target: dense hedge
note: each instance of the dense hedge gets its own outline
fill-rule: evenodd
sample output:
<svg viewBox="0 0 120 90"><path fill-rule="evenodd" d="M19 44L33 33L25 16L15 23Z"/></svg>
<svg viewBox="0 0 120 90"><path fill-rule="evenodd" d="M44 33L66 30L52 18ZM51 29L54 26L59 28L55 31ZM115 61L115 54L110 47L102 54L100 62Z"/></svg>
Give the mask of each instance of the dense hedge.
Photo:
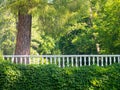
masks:
<svg viewBox="0 0 120 90"><path fill-rule="evenodd" d="M2 62L4 61L0 62L0 90L118 90L120 87L120 64L115 64L111 66L106 67L90 66L86 66L78 68L73 67L69 68L60 68L54 65L38 65L40 66L34 65L26 65L28 66L22 65L18 65L12 64L8 62Z"/></svg>

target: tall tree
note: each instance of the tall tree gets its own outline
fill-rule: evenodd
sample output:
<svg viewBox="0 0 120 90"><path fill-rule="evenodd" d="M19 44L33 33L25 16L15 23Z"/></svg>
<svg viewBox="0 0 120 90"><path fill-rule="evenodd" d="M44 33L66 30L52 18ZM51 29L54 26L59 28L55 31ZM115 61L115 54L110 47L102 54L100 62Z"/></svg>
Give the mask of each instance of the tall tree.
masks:
<svg viewBox="0 0 120 90"><path fill-rule="evenodd" d="M6 2L10 5L7 7L11 8L11 9L18 17L18 21L16 26L17 28L17 37L16 42L15 55L29 55L30 53L30 49L31 35L31 31L32 19L32 15L31 13L32 9L36 7L36 6L40 3L38 2L42 0L20 0L16 1L18 0L15 1L14 0Z"/></svg>
<svg viewBox="0 0 120 90"><path fill-rule="evenodd" d="M29 12L23 13L20 11L18 11L18 22L17 31L18 29L17 36L16 45L15 54L18 55L29 55L30 53L30 48L31 34L31 30L32 16L29 14L27 13Z"/></svg>
<svg viewBox="0 0 120 90"><path fill-rule="evenodd" d="M107 1L101 4L102 7L100 7L101 9L99 16L99 20L98 20L99 22L97 23L98 25L99 36L100 42L101 53L104 54L119 54L120 52L119 48L120 50L120 8L119 10L120 6L120 0L105 0Z"/></svg>

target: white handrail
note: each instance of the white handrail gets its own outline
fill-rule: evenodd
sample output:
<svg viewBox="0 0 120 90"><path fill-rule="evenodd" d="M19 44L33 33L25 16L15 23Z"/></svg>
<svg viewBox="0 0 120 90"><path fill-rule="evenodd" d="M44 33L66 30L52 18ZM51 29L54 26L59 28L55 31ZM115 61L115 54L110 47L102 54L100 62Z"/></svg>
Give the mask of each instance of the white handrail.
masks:
<svg viewBox="0 0 120 90"><path fill-rule="evenodd" d="M91 65L104 66L110 65L114 63L120 63L120 55L5 55L3 56L5 60L9 60L14 63L27 64L55 64L59 66L60 67L72 67L70 66L74 67L73 66L77 67L82 66L89 66Z"/></svg>

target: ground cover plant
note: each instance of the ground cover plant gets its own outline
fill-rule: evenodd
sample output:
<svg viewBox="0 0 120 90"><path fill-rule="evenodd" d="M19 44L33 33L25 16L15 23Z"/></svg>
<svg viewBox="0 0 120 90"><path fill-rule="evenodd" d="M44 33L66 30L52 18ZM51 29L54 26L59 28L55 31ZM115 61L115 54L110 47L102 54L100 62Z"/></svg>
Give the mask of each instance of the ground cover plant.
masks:
<svg viewBox="0 0 120 90"><path fill-rule="evenodd" d="M75 68L77 67L59 68L58 66L54 65L25 65L13 64L7 61L1 60L0 61L0 90L118 90L120 87L120 64L116 64L109 66L105 67L91 66L86 66Z"/></svg>

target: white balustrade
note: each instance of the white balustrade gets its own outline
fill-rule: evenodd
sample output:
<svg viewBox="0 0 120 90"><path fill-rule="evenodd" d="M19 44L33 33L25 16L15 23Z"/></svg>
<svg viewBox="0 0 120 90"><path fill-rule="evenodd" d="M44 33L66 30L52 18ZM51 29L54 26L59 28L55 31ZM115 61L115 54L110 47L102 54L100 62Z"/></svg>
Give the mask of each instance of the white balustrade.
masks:
<svg viewBox="0 0 120 90"><path fill-rule="evenodd" d="M91 58L89 55L88 60L88 64L90 67L91 63L90 64L91 61L90 57Z"/></svg>
<svg viewBox="0 0 120 90"><path fill-rule="evenodd" d="M61 66L65 67L65 59L66 58L62 57L63 61L62 59L63 64L62 62L63 65Z"/></svg>
<svg viewBox="0 0 120 90"><path fill-rule="evenodd" d="M97 66L99 66L99 61L100 61L98 56L97 59Z"/></svg>
<svg viewBox="0 0 120 90"><path fill-rule="evenodd" d="M72 62L71 66L73 67L74 66L73 61L73 57L71 57L71 64Z"/></svg>
<svg viewBox="0 0 120 90"><path fill-rule="evenodd" d="M108 63L108 60L106 55L105 60L105 64L107 67Z"/></svg>
<svg viewBox="0 0 120 90"><path fill-rule="evenodd" d="M67 57L67 65L69 68L69 57Z"/></svg>
<svg viewBox="0 0 120 90"><path fill-rule="evenodd" d="M120 63L120 55L4 55L4 59L6 60L10 60L13 63L28 64L55 64L59 66L60 67L72 67L76 66L74 67L87 66L94 65L101 66L105 66L110 65L114 63Z"/></svg>
<svg viewBox="0 0 120 90"><path fill-rule="evenodd" d="M60 58L59 56L58 59L58 66L61 67Z"/></svg>
<svg viewBox="0 0 120 90"><path fill-rule="evenodd" d="M77 63L78 65L77 60L77 56L76 56L75 60L76 66L75 64L76 68L78 66Z"/></svg>

